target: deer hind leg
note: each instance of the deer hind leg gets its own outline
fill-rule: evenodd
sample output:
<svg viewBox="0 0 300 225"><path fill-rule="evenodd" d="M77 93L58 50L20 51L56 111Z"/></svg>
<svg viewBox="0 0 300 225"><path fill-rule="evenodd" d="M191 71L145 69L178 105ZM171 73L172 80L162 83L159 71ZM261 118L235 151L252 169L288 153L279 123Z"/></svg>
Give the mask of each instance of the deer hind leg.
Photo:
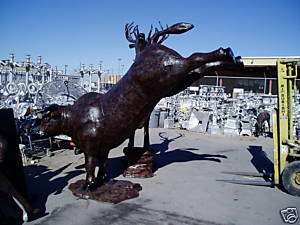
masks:
<svg viewBox="0 0 300 225"><path fill-rule="evenodd" d="M148 117L144 125L144 144L143 148L145 149L149 149L150 145L149 129L149 123L150 117Z"/></svg>

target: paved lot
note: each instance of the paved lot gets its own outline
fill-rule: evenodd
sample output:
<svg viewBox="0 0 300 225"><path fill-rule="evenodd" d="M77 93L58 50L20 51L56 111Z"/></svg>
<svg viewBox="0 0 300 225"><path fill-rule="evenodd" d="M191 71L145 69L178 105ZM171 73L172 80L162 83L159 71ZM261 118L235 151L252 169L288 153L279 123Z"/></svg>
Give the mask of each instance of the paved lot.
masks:
<svg viewBox="0 0 300 225"><path fill-rule="evenodd" d="M272 167L273 148L272 139L267 138L212 136L179 130L161 129L151 129L151 139L152 147L157 150L156 161L158 168L153 178L143 179L127 179L141 184L143 188L138 198L128 200L116 205L88 200L76 199L67 187L69 183L84 177L84 170L77 167L83 164L83 155L74 155L72 151L67 150L58 152L52 158L44 158L37 166L29 166L26 170L30 192L33 197L36 206L44 208L49 215L27 224L53 225L65 225L128 224L227 224L259 224L263 225L268 224L272 225L283 224L279 211L284 208L293 206L297 207L300 214L300 198L291 196L277 189L265 187L245 186L216 181L220 179L241 178L236 176L220 173L224 171L244 171L255 172L264 170L271 171ZM125 179L122 175L122 161L123 155L122 150L126 143L110 152L109 172L110 176L119 179ZM142 145L142 132L139 130L136 145Z"/></svg>

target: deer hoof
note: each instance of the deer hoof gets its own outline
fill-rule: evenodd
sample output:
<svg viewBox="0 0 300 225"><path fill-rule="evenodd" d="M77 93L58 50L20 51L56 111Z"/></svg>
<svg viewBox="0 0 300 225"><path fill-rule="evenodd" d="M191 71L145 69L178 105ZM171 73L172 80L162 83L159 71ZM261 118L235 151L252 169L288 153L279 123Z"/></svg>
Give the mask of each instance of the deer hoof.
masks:
<svg viewBox="0 0 300 225"><path fill-rule="evenodd" d="M28 222L36 219L40 217L41 215L42 217L42 211L41 213L40 209L33 209L33 210L27 213L28 212L24 212L23 215L23 220L24 222Z"/></svg>
<svg viewBox="0 0 300 225"><path fill-rule="evenodd" d="M85 190L88 191L95 191L93 190L97 189L98 185L97 186L98 182L90 182L86 184Z"/></svg>
<svg viewBox="0 0 300 225"><path fill-rule="evenodd" d="M23 214L23 222L28 222L28 215L25 211Z"/></svg>

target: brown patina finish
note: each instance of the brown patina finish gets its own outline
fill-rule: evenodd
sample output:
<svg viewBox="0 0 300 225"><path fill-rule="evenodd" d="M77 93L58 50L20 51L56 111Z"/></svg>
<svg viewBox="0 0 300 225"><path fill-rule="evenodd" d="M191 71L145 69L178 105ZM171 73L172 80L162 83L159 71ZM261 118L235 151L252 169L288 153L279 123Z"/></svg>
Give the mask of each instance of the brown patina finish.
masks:
<svg viewBox="0 0 300 225"><path fill-rule="evenodd" d="M126 156L126 168L123 174L124 176L129 177L144 178L153 176L154 164L154 156L153 151L150 146L149 129L149 122L150 118L148 118L144 125L144 140L143 147L135 147L134 145L135 133L131 134L129 138L128 146L124 148L124 152ZM131 43L128 48L135 48L136 59L142 51L149 45L154 42L160 44L168 38L170 34L178 34L182 32L187 31L187 29L178 29L178 27L186 25L183 23L179 23L165 29L163 27L159 22L161 30L156 29L156 31L153 36L151 36L153 28L152 25L147 39L144 33L140 33L139 30L138 25L134 26L133 22L130 24L126 24L125 29L125 33L126 39ZM190 78L185 80L181 83L176 86L174 86L170 93L163 97L168 97L173 95L182 91L188 87L194 82L210 72L214 73L223 69L233 71L241 68L235 64L226 62L220 62L214 66L210 65L202 66L199 70L190 72L188 77ZM235 59L239 62L239 57ZM191 24L190 29L194 28Z"/></svg>
<svg viewBox="0 0 300 225"><path fill-rule="evenodd" d="M58 106L51 106L43 112L43 117L41 121L41 130L50 135L65 134L71 137L75 143L85 154L86 176L86 183L88 188L92 188L102 183L105 175L105 167L107 160L109 151L118 146L130 136L138 128L143 127L151 112L160 99L172 93L175 94L179 87L188 80L196 81L200 78L198 73L189 73L199 67L206 69L225 64L239 65L230 48L225 49L221 48L208 53L195 53L186 58L183 57L175 51L163 45L156 41L152 41L139 54L130 68L123 78L111 89L106 94L90 93L86 94L81 97L71 106L62 107ZM174 33L182 33L194 27L187 23L178 23L174 28ZM99 165L99 171L96 180L95 173L95 167Z"/></svg>
<svg viewBox="0 0 300 225"><path fill-rule="evenodd" d="M151 36L153 29L152 24L147 39L144 33L140 33L139 30L138 25L134 26L134 23L130 23L125 25L125 38L132 44L129 44L129 48L135 48L136 59L142 51L148 46L154 43L160 44L168 38L170 34L178 34L183 33L193 28L193 25L185 23L178 23L164 29L160 22L159 23L161 30L156 29L156 32ZM197 80L205 76L206 74L214 72L224 69L231 71L243 68L242 67L242 63L240 61L240 57L236 57L236 61L239 65L237 67L236 63L228 62L217 62L214 64L207 64L198 68L197 72L195 71L191 71L183 82L179 83L168 93L163 97L168 97L176 94L184 90ZM149 132L149 117L144 124L144 143L143 147L146 152L150 149ZM124 150L127 151L130 149L137 150L134 147L134 140L135 132L129 137L128 147ZM182 29L179 29L184 26L188 28Z"/></svg>

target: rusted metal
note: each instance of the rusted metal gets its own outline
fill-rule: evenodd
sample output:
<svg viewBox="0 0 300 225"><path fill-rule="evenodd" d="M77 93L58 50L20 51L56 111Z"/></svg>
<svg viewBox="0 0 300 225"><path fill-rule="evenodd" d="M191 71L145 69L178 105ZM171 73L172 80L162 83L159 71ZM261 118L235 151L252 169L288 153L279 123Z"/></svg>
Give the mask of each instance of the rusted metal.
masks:
<svg viewBox="0 0 300 225"><path fill-rule="evenodd" d="M150 149L146 149L143 147L138 147L130 148L126 147L123 151L126 157L127 164L126 167L125 172L124 170L123 175L124 177L143 178L147 178L152 177L154 176L153 172L154 168L154 154L152 150Z"/></svg>

